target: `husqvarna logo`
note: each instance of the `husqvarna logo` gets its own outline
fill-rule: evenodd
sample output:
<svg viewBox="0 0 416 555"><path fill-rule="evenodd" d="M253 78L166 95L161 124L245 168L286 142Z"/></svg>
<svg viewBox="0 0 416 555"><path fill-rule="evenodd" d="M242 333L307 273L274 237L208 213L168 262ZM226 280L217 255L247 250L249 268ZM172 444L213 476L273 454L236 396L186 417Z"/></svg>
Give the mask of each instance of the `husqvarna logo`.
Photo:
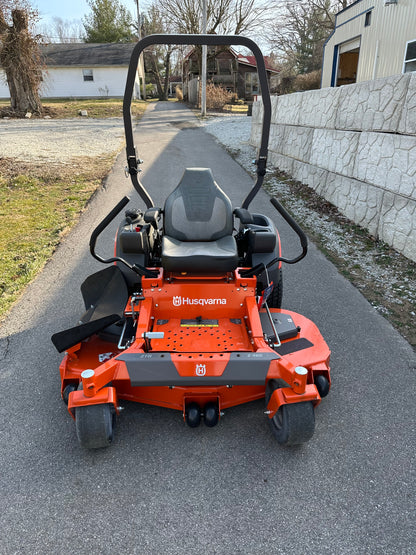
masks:
<svg viewBox="0 0 416 555"><path fill-rule="evenodd" d="M196 368L195 372L197 376L205 376L206 372L206 365L204 364L196 364Z"/></svg>
<svg viewBox="0 0 416 555"><path fill-rule="evenodd" d="M223 305L227 304L227 300L224 298L193 298L177 296L173 296L172 302L174 306L190 305L199 305L203 306L210 305Z"/></svg>

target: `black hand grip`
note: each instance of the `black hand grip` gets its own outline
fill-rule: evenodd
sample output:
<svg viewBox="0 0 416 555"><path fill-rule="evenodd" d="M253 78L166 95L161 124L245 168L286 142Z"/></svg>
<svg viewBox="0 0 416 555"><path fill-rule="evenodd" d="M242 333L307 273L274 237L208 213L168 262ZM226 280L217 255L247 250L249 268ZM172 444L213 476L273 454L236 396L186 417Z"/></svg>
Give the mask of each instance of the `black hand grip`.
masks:
<svg viewBox="0 0 416 555"><path fill-rule="evenodd" d="M297 223L281 204L275 198L271 198L271 202L276 209L296 233L299 237L302 248L302 253L297 257L291 260L282 259L285 263L293 264L298 262L306 256L308 248L308 243L306 235Z"/></svg>
<svg viewBox="0 0 416 555"><path fill-rule="evenodd" d="M92 233L89 244L92 256L101 262L105 261L95 253L95 247L96 241L101 232L108 226L111 222L130 201L129 197L125 196L119 202L110 212L100 223L95 229Z"/></svg>

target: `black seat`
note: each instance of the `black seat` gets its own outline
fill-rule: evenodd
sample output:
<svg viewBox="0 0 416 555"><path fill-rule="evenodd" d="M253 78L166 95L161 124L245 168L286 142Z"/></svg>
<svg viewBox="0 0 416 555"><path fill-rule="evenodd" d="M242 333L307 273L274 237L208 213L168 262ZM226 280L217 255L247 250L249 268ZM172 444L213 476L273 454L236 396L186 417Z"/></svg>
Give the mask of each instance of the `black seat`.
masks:
<svg viewBox="0 0 416 555"><path fill-rule="evenodd" d="M233 214L231 202L228 197L215 182L211 170L206 168L187 168L179 184L166 200L164 211L164 235L162 241L162 265L164 269L175 272L204 273L222 273L234 270L238 263L237 245L233 235Z"/></svg>

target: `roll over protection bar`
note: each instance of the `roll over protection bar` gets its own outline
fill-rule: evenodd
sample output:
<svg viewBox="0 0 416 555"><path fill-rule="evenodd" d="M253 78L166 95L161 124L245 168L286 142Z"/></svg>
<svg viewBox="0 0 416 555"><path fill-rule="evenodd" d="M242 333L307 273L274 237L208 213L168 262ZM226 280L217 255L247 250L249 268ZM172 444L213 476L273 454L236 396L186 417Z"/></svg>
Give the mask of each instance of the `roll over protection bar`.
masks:
<svg viewBox="0 0 416 555"><path fill-rule="evenodd" d="M138 162L133 135L133 127L131 113L131 105L136 77L136 73L140 54L147 47L158 44L170 45L174 44L185 45L205 45L209 46L232 45L239 45L250 49L255 56L264 109L261 142L257 162L257 180L241 205L246 210L262 185L266 169L271 116L271 103L264 58L261 51L255 42L248 38L235 35L208 35L156 34L145 37L135 45L130 60L123 102L123 115L126 141L127 169L134 187L148 208L154 207L153 201L138 177Z"/></svg>

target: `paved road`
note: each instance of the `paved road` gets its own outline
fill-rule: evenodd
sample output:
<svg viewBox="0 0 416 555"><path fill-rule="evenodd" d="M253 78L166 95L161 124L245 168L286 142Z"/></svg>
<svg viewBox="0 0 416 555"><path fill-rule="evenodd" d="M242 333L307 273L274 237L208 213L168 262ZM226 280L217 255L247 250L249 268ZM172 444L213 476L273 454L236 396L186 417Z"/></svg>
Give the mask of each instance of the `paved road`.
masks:
<svg viewBox="0 0 416 555"><path fill-rule="evenodd" d="M90 230L131 187L123 175L124 156L119 158L105 188L95 198L77 226L15 308L1 329L0 394L1 471L0 476L0 553L154 554L210 553L221 554L294 553L415 553L415 358L412 349L312 245L307 258L295 267L284 268L284 306L298 311L316 321L332 350L333 390L316 411L316 434L309 444L296 448L280 448L269 431L261 401L228 410L217 428L188 429L177 412L128 403L118 423L116 439L111 449L85 453L77 444L74 427L59 396L58 356L50 341L50 334L73 324L83 308L78 288L83 278L98 267L87 252ZM195 121L190 112L169 102L152 105L136 130L140 156L146 160L143 178L157 204L175 186L185 166L211 166L216 178L237 205L251 185L250 178ZM286 254L296 253L297 242L281 223L263 192L250 207L273 217L281 229ZM112 250L113 230L109 230L99 248Z"/></svg>

